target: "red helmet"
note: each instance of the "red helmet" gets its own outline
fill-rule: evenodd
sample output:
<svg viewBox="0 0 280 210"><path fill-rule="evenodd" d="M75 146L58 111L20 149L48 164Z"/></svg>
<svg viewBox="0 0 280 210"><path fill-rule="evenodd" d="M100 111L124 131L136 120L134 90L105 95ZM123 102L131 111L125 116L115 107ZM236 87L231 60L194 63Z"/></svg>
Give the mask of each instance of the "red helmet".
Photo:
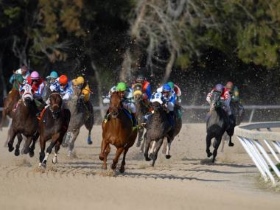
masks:
<svg viewBox="0 0 280 210"><path fill-rule="evenodd" d="M62 75L59 77L59 81L60 85L66 85L68 83L68 79L66 75Z"/></svg>

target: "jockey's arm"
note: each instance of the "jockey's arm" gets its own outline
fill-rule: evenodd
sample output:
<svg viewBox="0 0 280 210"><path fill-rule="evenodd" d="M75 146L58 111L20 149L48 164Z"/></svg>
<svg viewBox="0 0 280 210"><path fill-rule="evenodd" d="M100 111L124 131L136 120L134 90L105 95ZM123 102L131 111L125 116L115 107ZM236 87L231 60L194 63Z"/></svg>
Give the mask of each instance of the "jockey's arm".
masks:
<svg viewBox="0 0 280 210"><path fill-rule="evenodd" d="M152 95L151 85L148 85L145 91L145 92L147 95L148 99L150 99Z"/></svg>
<svg viewBox="0 0 280 210"><path fill-rule="evenodd" d="M213 91L212 91L208 93L206 99L206 100L210 105L211 101L211 98Z"/></svg>

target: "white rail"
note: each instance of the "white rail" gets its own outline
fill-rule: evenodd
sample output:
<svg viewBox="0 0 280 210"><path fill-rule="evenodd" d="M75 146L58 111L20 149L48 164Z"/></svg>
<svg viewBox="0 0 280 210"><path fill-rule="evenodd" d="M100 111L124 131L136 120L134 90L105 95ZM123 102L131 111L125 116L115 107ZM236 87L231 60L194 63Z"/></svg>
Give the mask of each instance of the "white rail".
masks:
<svg viewBox="0 0 280 210"><path fill-rule="evenodd" d="M262 176L266 182L271 181L272 185L275 186L279 184L280 178L280 172L276 165L278 163L280 163L280 155L279 157L280 151L280 121L275 122L266 122L252 123L238 126L235 130L235 134L250 157L260 172ZM271 128L275 128L276 131L272 131ZM277 129L278 127L278 133Z"/></svg>

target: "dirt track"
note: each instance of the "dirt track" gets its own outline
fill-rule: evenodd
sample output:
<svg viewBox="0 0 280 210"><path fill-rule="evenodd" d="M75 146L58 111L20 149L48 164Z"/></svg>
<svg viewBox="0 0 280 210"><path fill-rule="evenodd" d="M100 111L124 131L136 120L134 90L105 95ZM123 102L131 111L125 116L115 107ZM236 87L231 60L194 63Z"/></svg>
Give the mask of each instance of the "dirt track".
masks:
<svg viewBox="0 0 280 210"><path fill-rule="evenodd" d="M3 143L0 148L0 210L17 209L23 210L40 209L76 209L135 209L204 209L208 208L223 209L271 209L279 209L279 193L264 189L260 187L261 180L257 170L235 137L234 139L235 147L231 148L226 146L223 154L219 151L216 165L206 164L205 141L205 124L187 124L173 143L171 150L172 159L168 160L161 153L154 169L144 160L143 156L135 146L129 150L126 163L126 172L123 174L101 171L101 162L98 157L100 151L101 131L100 125L93 128L93 145L86 145L86 131L83 127L76 143L76 158L68 159L66 148L61 148L59 156L59 162L56 166L51 163L52 155L50 156L46 171L38 170L38 164L39 144L36 145L35 155L33 158L23 155L16 157L3 146L7 133L7 128L1 132L1 137ZM111 164L114 149L112 149L108 164Z"/></svg>

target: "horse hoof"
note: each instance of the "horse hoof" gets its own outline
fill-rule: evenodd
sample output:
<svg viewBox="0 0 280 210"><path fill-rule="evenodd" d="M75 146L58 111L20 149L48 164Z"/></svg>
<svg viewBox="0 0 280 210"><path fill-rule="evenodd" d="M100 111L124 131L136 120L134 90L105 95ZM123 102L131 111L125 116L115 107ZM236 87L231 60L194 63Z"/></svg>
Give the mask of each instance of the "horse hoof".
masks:
<svg viewBox="0 0 280 210"><path fill-rule="evenodd" d="M171 157L171 155L166 155L166 159L170 159Z"/></svg>
<svg viewBox="0 0 280 210"><path fill-rule="evenodd" d="M9 152L12 152L14 149L15 148L11 146L9 145L8 144L9 150L8 148Z"/></svg>
<svg viewBox="0 0 280 210"><path fill-rule="evenodd" d="M66 143L62 143L61 146L64 147L68 147L68 144Z"/></svg>
<svg viewBox="0 0 280 210"><path fill-rule="evenodd" d="M212 155L212 153L210 151L208 154L207 152L207 157L211 157Z"/></svg>
<svg viewBox="0 0 280 210"><path fill-rule="evenodd" d="M91 145L92 143L92 141L88 141L88 145Z"/></svg>
<svg viewBox="0 0 280 210"><path fill-rule="evenodd" d="M124 168L120 168L119 172L120 170L120 173L124 173L125 171L125 169Z"/></svg>
<svg viewBox="0 0 280 210"><path fill-rule="evenodd" d="M146 162L147 161L148 161L152 160L148 157L145 157Z"/></svg>
<svg viewBox="0 0 280 210"><path fill-rule="evenodd" d="M33 157L34 155L34 151L30 151L29 154L30 157Z"/></svg>
<svg viewBox="0 0 280 210"><path fill-rule="evenodd" d="M15 156L19 156L20 153L19 150L15 150L15 154L14 152Z"/></svg>
<svg viewBox="0 0 280 210"><path fill-rule="evenodd" d="M100 155L99 154L99 158L102 162L104 160L104 156Z"/></svg>
<svg viewBox="0 0 280 210"><path fill-rule="evenodd" d="M231 147L235 146L234 145L234 143L230 142L229 145Z"/></svg>

